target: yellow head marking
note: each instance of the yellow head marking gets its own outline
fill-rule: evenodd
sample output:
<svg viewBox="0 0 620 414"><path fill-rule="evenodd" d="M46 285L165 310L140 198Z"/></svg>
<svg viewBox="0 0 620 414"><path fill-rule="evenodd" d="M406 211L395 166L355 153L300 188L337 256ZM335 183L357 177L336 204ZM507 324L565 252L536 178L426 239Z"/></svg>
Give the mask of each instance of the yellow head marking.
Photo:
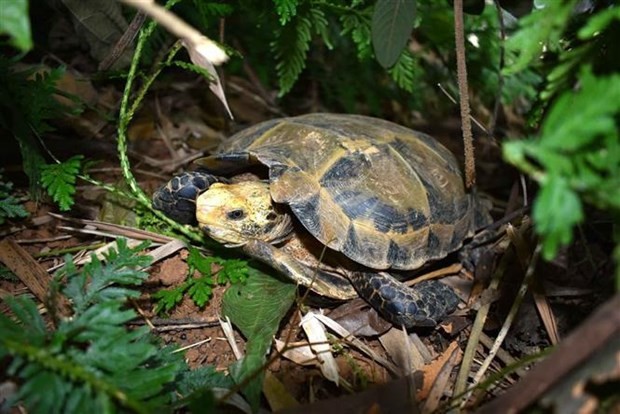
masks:
<svg viewBox="0 0 620 414"><path fill-rule="evenodd" d="M257 181L247 181L233 184L215 183L204 193L198 197L196 216L200 227L212 238L230 247L242 245L253 239L274 243L284 240L292 230L290 217L286 213L278 212L271 199L268 183Z"/></svg>

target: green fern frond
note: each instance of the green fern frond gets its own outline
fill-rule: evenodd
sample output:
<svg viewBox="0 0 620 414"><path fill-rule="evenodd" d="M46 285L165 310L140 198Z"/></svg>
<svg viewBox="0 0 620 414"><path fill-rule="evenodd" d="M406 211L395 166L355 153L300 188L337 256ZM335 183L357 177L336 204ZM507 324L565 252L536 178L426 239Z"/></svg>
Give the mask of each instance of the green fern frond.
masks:
<svg viewBox="0 0 620 414"><path fill-rule="evenodd" d="M19 200L12 195L13 183L2 181L2 176L0 173L0 225L4 223L7 218L24 218L28 216L28 213L21 204Z"/></svg>
<svg viewBox="0 0 620 414"><path fill-rule="evenodd" d="M170 64L195 73L199 75L204 77L209 82L213 80L213 77L207 70L192 63L180 61L174 61Z"/></svg>
<svg viewBox="0 0 620 414"><path fill-rule="evenodd" d="M128 247L126 240L120 238L117 242L117 248L104 254L105 264L98 260L92 259L81 271L77 269L70 256L66 257L66 266L58 272L57 277L66 281L65 294L74 303L74 310L78 315L93 304L108 301L121 301L127 298L140 296L138 291L122 287L124 285L140 285L149 275L142 270L150 264L151 260L149 256L138 254L148 246L148 242L144 242L133 248Z"/></svg>
<svg viewBox="0 0 620 414"><path fill-rule="evenodd" d="M340 35L345 35L350 34L351 38L355 44L357 49L357 56L360 61L373 57L373 52L371 40L371 24L370 15L363 17L358 14L343 14L340 19L343 28Z"/></svg>
<svg viewBox="0 0 620 414"><path fill-rule="evenodd" d="M41 165L41 181L43 186L54 201L58 204L61 211L66 211L70 209L74 202L73 196L75 193L75 185L77 177L82 167L83 156L78 155L73 157L62 163Z"/></svg>
<svg viewBox="0 0 620 414"><path fill-rule="evenodd" d="M302 13L298 9L296 17L292 19L285 25L279 29L276 35L276 40L271 43L271 47L274 52L277 61L276 68L279 80L279 96L282 96L289 92L297 80L306 65L307 54L309 50L312 37L312 31L321 37L328 48L333 48L328 33L328 25L323 11L311 8Z"/></svg>
<svg viewBox="0 0 620 414"><path fill-rule="evenodd" d="M0 127L8 132L18 141L22 157L23 169L29 179L31 196L36 200L40 193L40 165L45 163L37 137L53 129L48 121L58 117L70 110L57 102L54 97L57 83L64 73L63 69L55 69L40 73L36 73L36 68L23 71L16 70L15 62L0 56Z"/></svg>
<svg viewBox="0 0 620 414"><path fill-rule="evenodd" d="M312 37L311 32L312 27L310 20L304 17L298 16L285 26L281 28L277 31L276 38L271 44L277 62L276 66L276 70L279 80L280 96L284 95L291 90L299 75L305 67L306 63L306 59Z"/></svg>
<svg viewBox="0 0 620 414"><path fill-rule="evenodd" d="M197 249L190 246L187 260L188 268L188 276L185 282L177 286L170 289L163 289L153 294L153 297L157 302L155 309L155 313L168 312L181 303L185 294L187 294L197 306L202 307L211 299L213 288L218 285L224 285L228 283L243 283L249 275L249 269L247 261L236 259L227 259L211 256L205 256ZM201 274L198 278L193 276L196 271ZM213 270L215 265L217 266L215 272Z"/></svg>
<svg viewBox="0 0 620 414"><path fill-rule="evenodd" d="M47 326L33 301L25 297L5 299L13 314L13 319L0 313L0 357L8 363L6 374L20 383L19 391L6 402L6 408L20 403L31 413L127 412L146 413L164 409L176 398L172 391L172 384L187 368L180 353L174 353L172 348L160 348L147 328L129 330L123 325L137 316L136 311L124 309L123 305L129 296L138 293L123 286L139 284L147 275L139 269L151 263L150 257L137 255L144 245L131 249L120 239L117 250L108 253L105 264L96 259L79 271L71 258L67 258L67 265L56 277L59 282L68 282L63 292L75 305L73 317L60 320L55 329Z"/></svg>
<svg viewBox="0 0 620 414"><path fill-rule="evenodd" d="M297 12L297 7L299 3L298 0L273 0L276 7L276 10L279 16L279 21L282 26L286 25L290 20L296 16Z"/></svg>
<svg viewBox="0 0 620 414"><path fill-rule="evenodd" d="M413 93L416 83L419 78L420 69L416 59L410 52L405 50L401 55L393 67L388 70L389 74L397 85L401 88L410 93Z"/></svg>

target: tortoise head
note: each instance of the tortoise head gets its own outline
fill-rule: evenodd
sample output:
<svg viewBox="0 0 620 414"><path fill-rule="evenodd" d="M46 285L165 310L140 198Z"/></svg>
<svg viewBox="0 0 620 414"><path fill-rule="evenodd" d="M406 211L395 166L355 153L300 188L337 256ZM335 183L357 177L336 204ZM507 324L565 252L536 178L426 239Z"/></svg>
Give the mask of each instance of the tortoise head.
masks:
<svg viewBox="0 0 620 414"><path fill-rule="evenodd" d="M200 228L215 240L229 247L241 246L251 240L259 240L271 243L276 243L284 240L290 236L292 229L291 219L289 215L278 210L272 202L269 190L269 184L261 181L247 181L231 184L215 183L205 192L198 197L196 204L196 217Z"/></svg>

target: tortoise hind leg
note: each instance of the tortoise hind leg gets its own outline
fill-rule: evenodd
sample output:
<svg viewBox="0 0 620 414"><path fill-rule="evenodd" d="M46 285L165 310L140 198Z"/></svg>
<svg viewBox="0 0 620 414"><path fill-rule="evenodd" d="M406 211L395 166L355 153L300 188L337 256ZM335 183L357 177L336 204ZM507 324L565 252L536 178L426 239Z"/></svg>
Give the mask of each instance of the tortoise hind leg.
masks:
<svg viewBox="0 0 620 414"><path fill-rule="evenodd" d="M385 272L372 273L366 272L353 272L348 276L351 282L361 297L377 310L388 320L394 324L408 328L416 326L434 326L442 319L455 310L459 300L452 288L436 280L423 281L409 288Z"/></svg>

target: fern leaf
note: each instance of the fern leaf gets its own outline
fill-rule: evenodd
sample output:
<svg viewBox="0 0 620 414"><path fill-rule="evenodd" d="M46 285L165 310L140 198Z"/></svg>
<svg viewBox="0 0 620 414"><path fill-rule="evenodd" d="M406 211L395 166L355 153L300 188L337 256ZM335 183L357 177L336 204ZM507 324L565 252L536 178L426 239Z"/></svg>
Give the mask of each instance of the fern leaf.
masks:
<svg viewBox="0 0 620 414"><path fill-rule="evenodd" d="M276 10L279 16L280 24L283 26L287 24L292 18L296 16L297 12L298 0L273 0L276 7Z"/></svg>
<svg viewBox="0 0 620 414"><path fill-rule="evenodd" d="M0 225L4 223L7 218L23 218L28 216L28 213L16 198L11 195L13 184L9 182L5 182L1 181L2 177L0 174Z"/></svg>
<svg viewBox="0 0 620 414"><path fill-rule="evenodd" d="M306 65L307 54L309 50L312 37L312 30L321 37L328 48L333 48L328 34L327 25L327 20L323 12L318 9L310 9L303 14L298 13L296 17L287 24L279 29L275 41L271 43L271 47L274 52L277 61L276 68L279 80L279 96L282 96L289 92L297 80Z"/></svg>
<svg viewBox="0 0 620 414"><path fill-rule="evenodd" d="M66 266L59 271L58 277L63 277L67 279L67 285L64 291L65 295L73 301L75 314L79 314L91 305L105 301L121 301L128 297L138 297L140 292L121 286L129 284L138 285L148 277L147 273L141 270L150 264L152 259L148 256L137 254L149 243L142 243L134 248L128 247L125 239L118 239L116 250L112 250L105 255L106 264L94 259L84 266L83 271L78 271L70 256L66 257Z"/></svg>
<svg viewBox="0 0 620 414"><path fill-rule="evenodd" d="M186 289L186 285L184 284L171 289L163 289L153 293L152 298L157 301L154 311L156 314L165 313L169 312L176 306L181 303L183 299L183 295Z"/></svg>
<svg viewBox="0 0 620 414"><path fill-rule="evenodd" d="M352 39L356 46L357 50L357 56L360 61L367 59L373 56L371 40L371 26L369 17L365 18L361 17L357 14L346 14L341 16L341 21L343 28L340 35L345 35L350 34Z"/></svg>
<svg viewBox="0 0 620 414"><path fill-rule="evenodd" d="M219 284L223 284L228 282L235 283L242 283L246 281L249 275L250 267L249 269L247 261L238 259L229 259L221 262L222 268L218 271L217 275L217 279Z"/></svg>
<svg viewBox="0 0 620 414"><path fill-rule="evenodd" d="M80 272L69 257L67 265L57 277L60 283L65 276L67 284L63 292L73 302L75 312L71 318L61 319L56 328L47 327L38 311L35 303L29 298L4 298L13 312L14 319L0 313L0 356L7 364L7 373L20 381L19 391L3 404L4 409L19 403L30 413L134 412L145 413L150 412L171 411L170 404L181 396L171 393L173 382L187 370L182 355L167 347L161 349L147 328L127 329L124 325L136 316L136 311L124 309L124 301L134 292L124 286L140 283L147 275L139 269L150 263L151 258L137 254L145 245L131 249L120 239L115 250L107 254L105 264L96 258ZM187 394L196 391L185 387ZM119 293L110 295L111 290ZM119 294L123 289L126 295Z"/></svg>
<svg viewBox="0 0 620 414"><path fill-rule="evenodd" d="M191 280L191 283L187 291L188 294L198 307L203 307L211 299L212 295L212 286L214 282L212 277L204 277L195 278Z"/></svg>
<svg viewBox="0 0 620 414"><path fill-rule="evenodd" d="M45 165L41 166L41 176L42 184L48 193L59 206L61 211L66 211L70 209L74 202L73 196L75 192L75 184L77 175L80 173L83 156L75 156L62 163Z"/></svg>
<svg viewBox="0 0 620 414"><path fill-rule="evenodd" d="M279 86L280 90L278 95L282 96L291 90L299 75L305 67L307 54L311 39L311 22L306 18L302 17L298 17L286 25L279 29L276 35L276 40L270 45L274 51L277 63L276 70L279 80Z"/></svg>
<svg viewBox="0 0 620 414"><path fill-rule="evenodd" d="M404 51L392 68L389 69L389 74L399 87L411 93L414 92L416 81L419 77L420 69L414 56L408 51Z"/></svg>

